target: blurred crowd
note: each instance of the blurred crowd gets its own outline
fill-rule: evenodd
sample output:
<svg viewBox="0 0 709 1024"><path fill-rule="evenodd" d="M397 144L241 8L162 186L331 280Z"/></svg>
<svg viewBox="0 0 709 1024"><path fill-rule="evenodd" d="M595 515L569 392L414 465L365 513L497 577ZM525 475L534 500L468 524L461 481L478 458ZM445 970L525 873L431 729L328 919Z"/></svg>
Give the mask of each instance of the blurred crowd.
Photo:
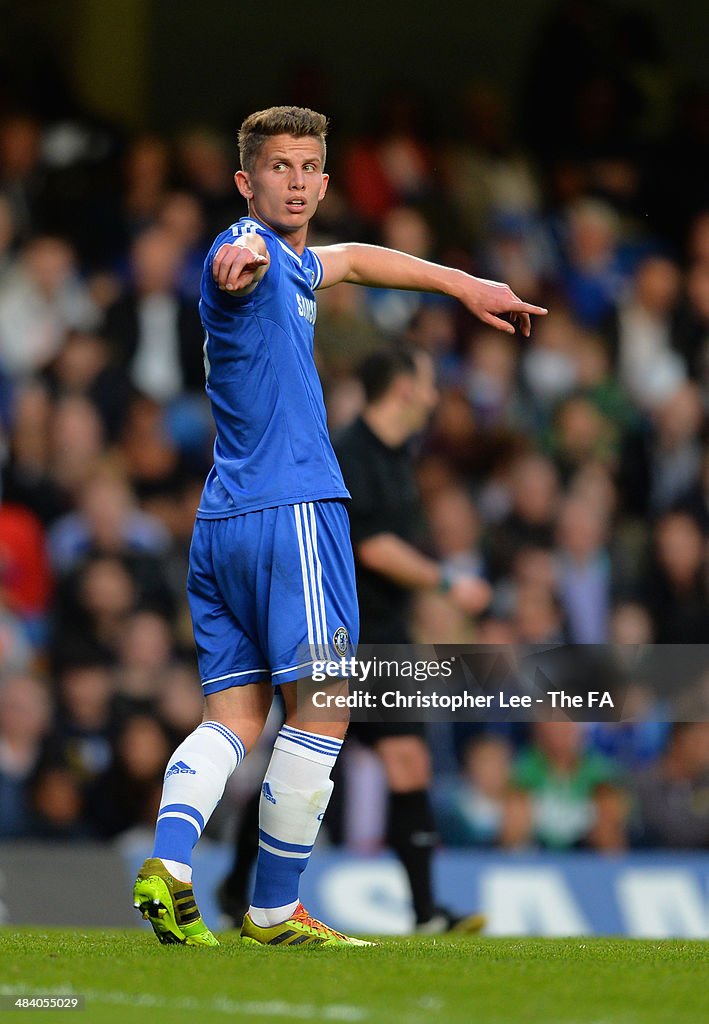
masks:
<svg viewBox="0 0 709 1024"><path fill-rule="evenodd" d="M362 406L356 365L369 351L402 339L430 351L438 371L441 398L416 456L427 522L421 524L421 546L448 566L483 573L495 587L490 612L477 624L456 613L441 593L416 596L411 629L421 642L703 644L709 620L709 89L675 87L653 25L638 13L587 31L583 3L565 4L552 16L533 55L536 71L525 89L520 131L503 97L481 82L451 98L445 133L414 89L393 88L371 113L367 135L332 125L329 190L310 241L369 240L510 284L524 299L550 306L528 340L494 332L445 297L337 286L319 294L316 352L333 432L347 424ZM204 391L198 299L202 261L213 236L244 213L232 179L237 157L234 138L206 128L122 138L79 118L57 122L17 107L3 113L0 129L0 837L109 838L153 821L167 756L200 719L201 698L185 596L187 555L196 503L211 461L212 427ZM633 846L709 847L709 724L699 721L671 726L646 721L624 725L557 722L525 727L450 730L435 737L438 808L443 839L448 844L617 850Z"/></svg>

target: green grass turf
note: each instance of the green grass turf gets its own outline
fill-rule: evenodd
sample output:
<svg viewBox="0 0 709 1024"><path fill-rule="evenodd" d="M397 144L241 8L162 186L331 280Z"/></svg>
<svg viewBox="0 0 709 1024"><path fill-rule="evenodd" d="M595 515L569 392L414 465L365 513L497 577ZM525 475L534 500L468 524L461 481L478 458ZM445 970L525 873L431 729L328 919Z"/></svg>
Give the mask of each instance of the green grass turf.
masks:
<svg viewBox="0 0 709 1024"><path fill-rule="evenodd" d="M145 932L0 928L0 995L7 1006L9 995L47 991L85 993L85 1011L22 1011L4 1019L57 1020L59 1016L85 1024L141 1021L200 1024L234 1020L255 1022L326 1021L372 1024L662 1024L701 1024L709 1019L709 945L703 942L584 939L553 940L466 938L421 938L385 940L375 949L297 950L242 947L236 934L223 936L219 950L160 945Z"/></svg>

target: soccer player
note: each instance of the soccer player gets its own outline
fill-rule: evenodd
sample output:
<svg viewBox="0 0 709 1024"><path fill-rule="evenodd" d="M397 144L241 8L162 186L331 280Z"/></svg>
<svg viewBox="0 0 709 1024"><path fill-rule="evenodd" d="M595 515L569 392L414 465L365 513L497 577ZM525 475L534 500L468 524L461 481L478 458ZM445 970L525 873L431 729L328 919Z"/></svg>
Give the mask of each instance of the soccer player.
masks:
<svg viewBox="0 0 709 1024"><path fill-rule="evenodd" d="M216 425L214 460L198 509L190 556L188 593L205 701L205 720L179 746L167 765L152 857L142 865L134 889L134 903L161 941L212 946L218 943L200 916L192 889L192 852L232 773L262 731L276 684L285 700L286 720L276 739L261 791L259 847L252 904L242 924L242 938L255 944L336 945L358 943L312 918L299 902L299 879L308 862L332 788L331 774L347 728L347 721L314 722L298 710L297 679L309 678L312 660L353 652L360 630L346 501L349 497L328 437L322 392L313 361L313 327L316 316L315 290L342 282L444 293L456 297L487 324L513 333L515 320L528 336L531 315L547 311L521 301L506 285L489 282L400 253L368 245L346 244L307 249L307 227L326 191L326 117L304 108L276 107L249 115L238 132L241 167L234 176L237 188L248 204L248 214L218 236L206 257L199 306L205 333L206 385Z"/></svg>
<svg viewBox="0 0 709 1024"><path fill-rule="evenodd" d="M367 644L411 644L408 626L409 598L414 591L441 591L463 612L473 616L485 609L492 593L486 581L461 573L454 575L416 548L422 513L409 443L424 427L438 399L433 362L425 351L396 348L371 354L360 369L366 404L362 415L335 439L335 451L350 493L349 514L360 608L360 642ZM430 935L451 930L478 931L485 921L478 913L462 920L434 903L432 880L432 855L438 839L428 792L431 780L430 758L423 723L385 721L352 724L350 731L359 741L372 748L381 760L389 789L387 840L406 870L411 890L416 930Z"/></svg>

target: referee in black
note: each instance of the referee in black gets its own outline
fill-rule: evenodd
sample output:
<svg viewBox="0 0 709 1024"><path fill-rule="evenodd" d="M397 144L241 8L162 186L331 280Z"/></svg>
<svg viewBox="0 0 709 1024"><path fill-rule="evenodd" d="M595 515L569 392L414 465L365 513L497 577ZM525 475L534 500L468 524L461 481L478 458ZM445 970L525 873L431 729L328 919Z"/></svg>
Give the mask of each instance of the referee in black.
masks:
<svg viewBox="0 0 709 1024"><path fill-rule="evenodd" d="M360 375L366 397L362 415L335 438L334 447L352 500L348 507L357 574L361 644L411 644L408 624L410 597L417 590L439 590L469 615L479 614L490 601L490 589L485 581L469 576L450 577L437 562L421 553L415 545L421 533L422 511L415 476L411 440L424 429L438 399L433 362L426 351L397 347L371 354L361 366ZM417 931L434 934L456 927L474 931L482 924L478 915L461 921L435 904L432 891L432 853L438 841L430 800L431 763L422 722L352 723L348 733L372 748L381 759L389 789L387 840L405 868L410 882Z"/></svg>

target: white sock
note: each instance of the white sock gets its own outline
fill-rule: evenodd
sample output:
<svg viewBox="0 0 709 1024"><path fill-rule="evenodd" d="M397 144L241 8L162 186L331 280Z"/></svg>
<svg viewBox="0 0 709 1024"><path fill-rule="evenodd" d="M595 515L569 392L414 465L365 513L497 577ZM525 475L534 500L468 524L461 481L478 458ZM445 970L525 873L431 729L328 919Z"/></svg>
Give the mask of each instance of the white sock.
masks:
<svg viewBox="0 0 709 1024"><path fill-rule="evenodd" d="M257 864L253 901L248 913L256 925L267 927L285 921L298 905L298 890L300 874L306 867L333 789L330 773L342 745L342 741L297 729L284 725L277 736L272 757L263 782L260 804L259 854Z"/></svg>
<svg viewBox="0 0 709 1024"><path fill-rule="evenodd" d="M186 864L168 859L161 858L163 863L166 868L177 880L187 884L192 882L192 867Z"/></svg>
<svg viewBox="0 0 709 1024"><path fill-rule="evenodd" d="M203 722L180 745L170 759L163 786L163 791L157 823L153 856L187 867L191 866L192 850L222 796L228 779L245 754L245 748L240 738L220 722Z"/></svg>
<svg viewBox="0 0 709 1024"><path fill-rule="evenodd" d="M250 907L248 913L254 923L259 927L271 927L284 922L289 919L298 906L299 900L297 899L281 907L271 908L258 908Z"/></svg>

